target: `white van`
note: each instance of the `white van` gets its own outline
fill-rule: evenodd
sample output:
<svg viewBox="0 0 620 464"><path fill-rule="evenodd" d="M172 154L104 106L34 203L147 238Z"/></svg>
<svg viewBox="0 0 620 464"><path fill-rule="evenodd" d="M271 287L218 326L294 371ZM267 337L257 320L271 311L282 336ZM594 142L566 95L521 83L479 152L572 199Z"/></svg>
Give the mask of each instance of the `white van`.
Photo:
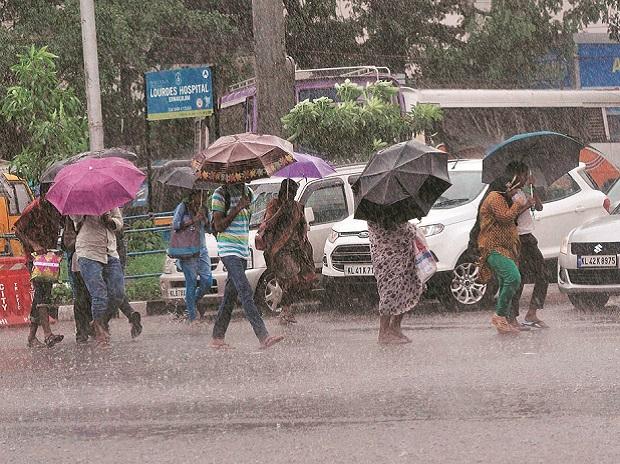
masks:
<svg viewBox="0 0 620 464"><path fill-rule="evenodd" d="M321 270L324 246L334 224L350 216L354 211L353 195L349 181L350 176L358 176L365 166L360 164L337 168L336 173L322 179L295 179L300 185L296 199L305 207L306 215L310 228L308 237L313 247L315 266L318 274ZM278 194L282 178L273 177L252 182L250 186L254 192L256 200L253 206L254 211L251 219L249 240L250 254L246 275L255 292L255 300L261 309L266 310L277 311L277 303L280 298L280 290L274 278L267 271L262 251L256 249L254 245L255 235L264 215L268 202ZM167 258L160 280L162 298L168 302L185 299L185 282L183 273L178 270L174 259ZM207 246L211 260L213 275L213 284L211 293L204 298L215 303L222 297L227 274L217 254L217 243L214 236L207 234Z"/></svg>

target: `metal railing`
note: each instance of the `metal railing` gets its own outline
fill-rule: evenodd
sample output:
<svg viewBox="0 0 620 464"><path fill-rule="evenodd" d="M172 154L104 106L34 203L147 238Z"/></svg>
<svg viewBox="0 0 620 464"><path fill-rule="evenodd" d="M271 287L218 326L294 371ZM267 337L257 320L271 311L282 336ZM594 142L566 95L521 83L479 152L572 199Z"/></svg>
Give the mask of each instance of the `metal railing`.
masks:
<svg viewBox="0 0 620 464"><path fill-rule="evenodd" d="M141 228L135 229L127 228L127 224L139 220L152 220L158 218L172 217L173 212L164 212L162 213L158 213L139 215L124 217L125 225L124 234L140 233L145 232L166 232L170 230L170 226L155 226L147 228ZM127 253L127 258L131 257L151 255L166 253L167 249L156 249L158 250L136 251ZM133 280L145 278L159 277L161 275L161 271L157 273L150 273L130 275L125 275L125 280Z"/></svg>

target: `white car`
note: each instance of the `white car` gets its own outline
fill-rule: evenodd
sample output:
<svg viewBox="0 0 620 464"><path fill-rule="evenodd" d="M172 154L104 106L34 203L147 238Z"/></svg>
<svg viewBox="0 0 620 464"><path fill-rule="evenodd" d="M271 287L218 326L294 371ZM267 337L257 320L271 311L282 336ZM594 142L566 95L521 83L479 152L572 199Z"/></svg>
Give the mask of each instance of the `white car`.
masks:
<svg viewBox="0 0 620 464"><path fill-rule="evenodd" d="M592 309L604 307L611 295L620 295L620 236L617 232L620 228L620 207L617 207L610 216L596 219L585 223L572 230L562 242L558 261L557 278L560 291L567 294L573 305L580 309Z"/></svg>
<svg viewBox="0 0 620 464"><path fill-rule="evenodd" d="M333 225L351 215L353 211L353 197L349 177L360 175L365 165L352 165L336 169L336 173L322 179L295 179L300 185L296 199L304 205L309 226L308 238L313 247L315 265L318 273L321 269L324 246ZM253 204L254 212L251 219L249 240L250 254L246 275L254 291L256 303L263 309L274 311L278 309L277 304L280 298L280 290L274 278L268 273L262 251L255 249L254 242L256 233L264 214L268 202L278 194L282 178L275 177L250 183L257 201ZM183 273L177 269L176 260L167 258L160 280L162 298L167 301L179 301L185 298L185 281ZM207 234L206 241L212 265L213 281L211 293L204 298L209 302L216 303L223 295L227 273L217 253L217 243L213 235Z"/></svg>
<svg viewBox="0 0 620 464"><path fill-rule="evenodd" d="M471 308L489 303L493 297L486 286L478 282L478 269L475 263L476 258L468 250L469 235L477 214L478 207L487 187L481 180L482 160L456 160L449 163L448 171L453 184L437 201L429 213L418 225L424 231L430 248L438 260L438 272L428 283L427 296L436 298L449 307ZM588 220L609 214L609 199L601 192L596 190L583 164L557 181L547 189L543 212L534 212L536 228L535 233L544 256L554 270L559 251L561 239L574 227ZM350 218L334 226L325 248L322 271L327 297L346 294L359 295L366 290L375 291L366 222Z"/></svg>

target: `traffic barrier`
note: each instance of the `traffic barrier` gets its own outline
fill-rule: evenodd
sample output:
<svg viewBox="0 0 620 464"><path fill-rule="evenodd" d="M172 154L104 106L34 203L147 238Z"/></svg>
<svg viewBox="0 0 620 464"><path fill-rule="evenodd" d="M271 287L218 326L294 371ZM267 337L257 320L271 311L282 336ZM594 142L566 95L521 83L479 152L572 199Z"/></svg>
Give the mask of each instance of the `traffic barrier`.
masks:
<svg viewBox="0 0 620 464"><path fill-rule="evenodd" d="M6 326L21 325L28 324L34 293L30 280L30 273L28 269L25 256L0 256L0 327Z"/></svg>

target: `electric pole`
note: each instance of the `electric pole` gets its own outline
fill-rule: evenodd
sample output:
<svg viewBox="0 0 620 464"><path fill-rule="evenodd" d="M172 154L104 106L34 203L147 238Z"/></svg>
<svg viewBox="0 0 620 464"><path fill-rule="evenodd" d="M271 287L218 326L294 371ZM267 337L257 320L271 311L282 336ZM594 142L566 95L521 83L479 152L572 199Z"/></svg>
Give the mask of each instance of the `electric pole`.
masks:
<svg viewBox="0 0 620 464"><path fill-rule="evenodd" d="M90 150L100 150L104 148L104 136L102 115L97 46L95 15L94 0L80 0L80 9L83 52L87 106Z"/></svg>
<svg viewBox="0 0 620 464"><path fill-rule="evenodd" d="M256 69L258 122L257 133L282 136L282 124L280 120L295 105L294 82L294 69L291 61L287 59L285 45L285 26L284 9L282 0L252 0Z"/></svg>

